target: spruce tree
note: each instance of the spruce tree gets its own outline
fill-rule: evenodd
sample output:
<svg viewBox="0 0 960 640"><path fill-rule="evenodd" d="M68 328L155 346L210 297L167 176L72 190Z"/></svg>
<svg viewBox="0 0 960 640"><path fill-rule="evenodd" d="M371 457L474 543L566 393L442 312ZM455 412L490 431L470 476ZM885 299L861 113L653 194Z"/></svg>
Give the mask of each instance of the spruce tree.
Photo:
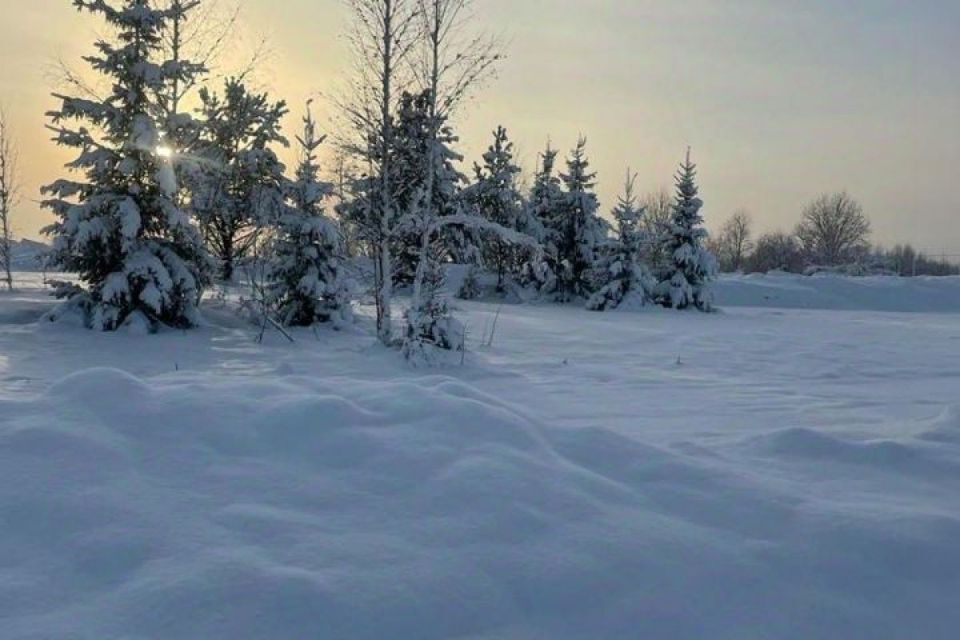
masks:
<svg viewBox="0 0 960 640"><path fill-rule="evenodd" d="M643 259L647 238L641 225L644 209L638 206L635 191L636 175L628 171L623 193L612 213L616 226L616 237L608 242L595 270L598 289L590 298L587 305L590 310L604 311L624 306L631 307L643 306L647 303L655 283Z"/></svg>
<svg viewBox="0 0 960 640"><path fill-rule="evenodd" d="M411 225L412 221L459 214L461 210L460 190L466 179L454 166L463 159L452 147L459 139L447 122L446 116L441 114L431 116L431 94L428 90L416 94L404 93L401 98L394 135L393 185L395 202L406 217L394 237L394 277L397 284L412 284L420 254L420 230ZM458 262L466 262L475 257L476 240L461 230L453 228L446 230L443 243L445 257Z"/></svg>
<svg viewBox="0 0 960 640"><path fill-rule="evenodd" d="M701 213L703 203L699 196L699 189L696 183L697 172L688 150L686 158L682 164L676 177L676 192L669 234L664 246L666 254L671 261L662 275L656 292L660 303L667 307L682 310L693 306L702 311L709 311L712 307L712 298L708 284L715 276L717 268L715 259L704 246L708 236Z"/></svg>
<svg viewBox="0 0 960 640"><path fill-rule="evenodd" d="M581 137L567 162L567 173L560 176L566 188L559 218L554 220L553 227L557 240L557 246L559 286L559 300L568 301L576 297L588 297L593 289L591 278L600 247L604 245L609 225L597 215L599 203L594 192L596 174L589 171L589 163L586 157L586 139Z"/></svg>
<svg viewBox="0 0 960 640"><path fill-rule="evenodd" d="M451 149L457 139L442 114L432 115L432 94L428 89L417 94L404 93L399 108L395 139L394 175L398 181L395 201L401 204L404 214L397 223L394 243L396 282L412 285L411 303L405 314L406 328L403 343L404 356L414 363L432 360L439 352L460 349L462 345L462 325L452 317L447 299L445 263L452 259L463 261L476 258L467 240L473 235L461 225L445 223L463 216L460 185L464 178L453 165L462 158Z"/></svg>
<svg viewBox="0 0 960 640"><path fill-rule="evenodd" d="M494 133L494 141L483 156L483 163L474 166L475 182L465 191L465 199L485 219L515 231L520 231L524 224L525 209L522 196L516 186L517 177L521 170L514 162L513 144L509 139L505 128L499 127ZM497 274L497 291L504 292L507 278L516 276L520 263L519 248L499 238L492 238L483 244L483 263Z"/></svg>
<svg viewBox="0 0 960 640"><path fill-rule="evenodd" d="M308 106L302 133L297 139L300 155L295 180L286 185L287 204L277 223L267 276L269 304L276 312L282 324L289 326L310 326L317 322L345 323L350 320L349 282L344 272L344 251L340 233L335 223L325 215L324 202L333 195L334 185L320 180L317 152L325 139L317 133L316 123Z"/></svg>
<svg viewBox="0 0 960 640"><path fill-rule="evenodd" d="M155 327L158 323L183 328L194 325L198 319L197 308L205 281L205 259L200 238L187 215L175 205L176 184L169 158L162 157L162 95L165 86L177 79L186 81L200 69L194 64L168 64L160 55L162 33L168 21L176 17L177 8L157 9L150 0L127 0L119 4L101 0L73 0L75 8L100 16L116 34L113 39L96 42L97 53L86 58L93 70L109 79L112 92L102 101L57 95L62 102L60 109L49 113L57 144L80 151L68 168L83 172L83 179L62 179L43 189L49 197L44 203L58 219L44 231L53 238L50 266L79 274L80 285L59 287L58 293L83 310L89 327L109 331L128 323Z"/></svg>
<svg viewBox="0 0 960 640"><path fill-rule="evenodd" d="M191 151L196 164L190 178L192 211L198 221L208 248L220 265L220 276L225 282L232 279L238 262L247 256L261 238L262 229L271 224L282 211L284 203L284 167L271 145L287 146L288 142L281 132L281 121L288 111L283 101L272 103L267 94L252 94L239 79L229 78L225 83L223 97L204 88L200 92L200 134Z"/></svg>
<svg viewBox="0 0 960 640"><path fill-rule="evenodd" d="M552 293L556 291L560 265L559 252L560 236L559 229L564 203L564 195L560 178L555 173L556 160L559 153L549 143L540 157L540 163L526 206L527 214L520 231L535 238L540 244L542 251L538 258L526 260L521 267L522 284L534 286L542 293Z"/></svg>

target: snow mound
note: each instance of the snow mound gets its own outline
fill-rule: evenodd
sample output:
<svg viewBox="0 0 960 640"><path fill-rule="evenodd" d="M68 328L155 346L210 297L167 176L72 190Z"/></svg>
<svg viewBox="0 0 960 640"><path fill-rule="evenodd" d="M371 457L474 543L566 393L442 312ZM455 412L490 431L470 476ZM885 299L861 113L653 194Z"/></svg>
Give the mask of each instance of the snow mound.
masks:
<svg viewBox="0 0 960 640"><path fill-rule="evenodd" d="M960 406L954 405L944 409L942 413L932 422L929 429L920 434L920 438L931 442L944 443L960 444Z"/></svg>
<svg viewBox="0 0 960 640"><path fill-rule="evenodd" d="M854 637L851 619L863 637L890 638L909 629L926 638L947 638L960 619L952 605L960 578L960 516L885 507L884 515L798 494L796 487L730 465L725 451L703 456L655 446L599 427L572 429L547 426L465 382L442 376L382 381L295 376L220 381L188 372L145 380L115 369L92 369L67 376L35 401L0 401L0 612L6 638L423 638L633 638ZM766 455L884 464L920 464L908 455L873 451L800 430L769 435ZM942 478L944 491L960 491L958 475ZM860 496L861 503L887 501L888 493Z"/></svg>
<svg viewBox="0 0 960 640"><path fill-rule="evenodd" d="M912 438L901 441L887 440L848 441L833 435L805 428L791 428L759 438L759 449L777 457L863 466L884 474L893 471L936 480L945 476L949 478L960 478L960 460L943 456L940 450Z"/></svg>
<svg viewBox="0 0 960 640"><path fill-rule="evenodd" d="M51 397L88 404L94 406L121 400L125 403L135 403L143 401L149 393L149 388L143 381L124 371L112 368L94 368L74 373L53 384L47 393Z"/></svg>
<svg viewBox="0 0 960 640"><path fill-rule="evenodd" d="M712 286L719 306L836 310L863 310L897 312L960 312L960 277L923 277L909 278L890 276L854 277L831 274L819 274L810 276L783 273L723 275Z"/></svg>

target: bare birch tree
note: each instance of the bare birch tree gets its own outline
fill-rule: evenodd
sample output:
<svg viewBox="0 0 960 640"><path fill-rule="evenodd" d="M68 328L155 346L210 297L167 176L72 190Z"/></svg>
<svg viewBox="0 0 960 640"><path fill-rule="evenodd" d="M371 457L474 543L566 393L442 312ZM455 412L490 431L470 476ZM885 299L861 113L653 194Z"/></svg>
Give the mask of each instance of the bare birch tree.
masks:
<svg viewBox="0 0 960 640"><path fill-rule="evenodd" d="M17 202L19 190L18 175L18 152L14 143L7 118L3 109L0 106L0 277L11 291L13 287L12 270L12 244L13 240L12 223L12 208Z"/></svg>
<svg viewBox="0 0 960 640"><path fill-rule="evenodd" d="M415 277L411 307L416 308L420 303L420 296L427 265L423 263L428 259L435 211L434 200L436 187L435 181L442 162L440 138L440 125L452 116L461 103L480 85L495 73L497 63L503 58L498 41L484 34L471 34L469 26L472 15L473 0L417 0L421 42L415 62L414 74L422 90L429 98L429 142L426 161L426 174L421 215L424 219L421 229L420 259Z"/></svg>
<svg viewBox="0 0 960 640"><path fill-rule="evenodd" d="M411 86L411 59L419 42L418 0L344 0L353 15L353 24L347 38L353 52L353 73L345 92L334 99L349 132L341 145L367 169L366 187L358 190L356 203L363 211L362 221L366 238L371 245L374 261L374 292L378 336L386 345L393 342L392 313L392 276L393 266L390 243L396 223L403 213L396 210L392 161L394 141L394 110L403 91Z"/></svg>

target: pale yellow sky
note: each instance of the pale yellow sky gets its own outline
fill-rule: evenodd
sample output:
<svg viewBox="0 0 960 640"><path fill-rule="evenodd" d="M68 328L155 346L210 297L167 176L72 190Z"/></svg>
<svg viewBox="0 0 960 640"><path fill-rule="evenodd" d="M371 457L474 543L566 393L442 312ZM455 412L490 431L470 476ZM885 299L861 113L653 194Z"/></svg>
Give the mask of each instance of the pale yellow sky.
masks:
<svg viewBox="0 0 960 640"><path fill-rule="evenodd" d="M877 241L911 242L923 249L960 254L960 193L954 187L960 159L960 3L948 0L683 0L476 0L480 25L508 40L508 57L497 80L483 90L458 124L469 163L486 147L492 128L505 124L529 169L548 136L563 150L573 146L579 133L587 135L605 209L612 205L627 165L637 170L643 189L670 183L673 168L689 143L700 166L707 221L716 226L740 206L752 212L761 230L793 227L803 204L821 192L846 188L862 201L874 224ZM51 68L58 57L76 63L89 49L100 26L88 15L78 15L67 0L0 0L0 98L19 134L26 201L17 212L16 232L33 238L48 218L35 204L40 185L59 176L65 156L48 141L43 112L53 106ZM227 66L238 63L262 34L269 38L271 56L256 80L290 103L294 111L287 124L296 127L300 105L311 95L331 91L346 65L341 33L348 15L338 0L243 0L243 26Z"/></svg>

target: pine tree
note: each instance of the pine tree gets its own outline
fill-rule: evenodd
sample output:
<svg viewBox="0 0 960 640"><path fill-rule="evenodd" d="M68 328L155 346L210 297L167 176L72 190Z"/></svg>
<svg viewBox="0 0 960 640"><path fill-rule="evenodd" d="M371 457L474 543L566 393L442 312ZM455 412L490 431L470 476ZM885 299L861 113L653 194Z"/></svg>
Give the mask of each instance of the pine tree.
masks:
<svg viewBox="0 0 960 640"><path fill-rule="evenodd" d="M288 142L281 132L281 121L288 111L284 102L271 102L267 94L251 94L240 80L231 78L226 80L222 98L205 88L200 91L201 107L200 135L192 150L196 165L190 177L192 210L199 223L209 250L220 263L220 277L227 282L233 278L237 262L247 256L261 238L261 230L272 223L284 208L284 167L270 145L288 146Z"/></svg>
<svg viewBox="0 0 960 640"><path fill-rule="evenodd" d="M295 179L286 187L288 204L278 221L267 278L269 303L285 326L310 326L317 322L347 323L350 319L350 284L344 273L344 248L337 225L324 213L324 203L333 193L334 185L320 181L317 151L325 140L319 134L308 104L302 135L296 137L301 153Z"/></svg>
<svg viewBox="0 0 960 640"><path fill-rule="evenodd" d="M649 299L655 282L643 260L644 250L647 239L641 225L644 209L638 206L635 191L636 175L628 171L623 193L612 213L616 226L616 237L609 242L595 270L599 288L590 298L587 305L590 310L604 311L624 306L644 306Z"/></svg>
<svg viewBox="0 0 960 640"><path fill-rule="evenodd" d="M494 133L494 141L483 156L483 164L474 166L476 180L464 193L465 200L485 219L515 231L521 231L525 224L525 210L522 196L516 186L517 177L521 170L514 162L513 144L509 139L505 128L499 127ZM483 244L483 261L488 268L493 269L497 276L497 290L502 293L505 289L506 279L518 276L522 256L521 249L498 238L492 238Z"/></svg>
<svg viewBox="0 0 960 640"><path fill-rule="evenodd" d="M716 275L716 260L706 249L704 245L708 235L703 226L703 219L700 212L703 205L696 182L696 165L691 162L689 149L686 158L676 177L676 193L669 236L665 243L666 254L672 257L672 262L665 271L657 288L658 301L665 306L676 309L686 309L693 306L702 311L709 311L712 307L712 297L709 290L709 283Z"/></svg>
<svg viewBox="0 0 960 640"><path fill-rule="evenodd" d="M192 64L168 64L159 57L161 33L176 9L157 10L149 0L126 0L118 6L104 0L73 0L77 9L101 16L116 33L114 41L101 40L96 44L97 54L86 58L94 70L110 80L111 94L101 102L60 95L61 109L49 113L57 144L79 150L79 156L67 167L84 172L84 180L62 179L43 189L50 198L43 203L58 217L44 232L53 237L50 265L79 275L81 285L59 288L57 293L85 311L87 324L94 329L113 330L124 324L190 326L197 322L197 307L205 280L205 258L198 233L174 201L176 186L170 162L157 153L162 143L162 91L175 78L185 81L199 70Z"/></svg>
<svg viewBox="0 0 960 640"><path fill-rule="evenodd" d="M596 174L589 171L589 163L586 157L586 139L581 137L567 162L567 173L560 175L566 189L559 217L554 219L552 228L557 238L557 247L559 286L559 300L568 301L576 297L588 297L592 292L591 277L599 249L605 242L609 225L597 215L599 203L594 192Z"/></svg>

